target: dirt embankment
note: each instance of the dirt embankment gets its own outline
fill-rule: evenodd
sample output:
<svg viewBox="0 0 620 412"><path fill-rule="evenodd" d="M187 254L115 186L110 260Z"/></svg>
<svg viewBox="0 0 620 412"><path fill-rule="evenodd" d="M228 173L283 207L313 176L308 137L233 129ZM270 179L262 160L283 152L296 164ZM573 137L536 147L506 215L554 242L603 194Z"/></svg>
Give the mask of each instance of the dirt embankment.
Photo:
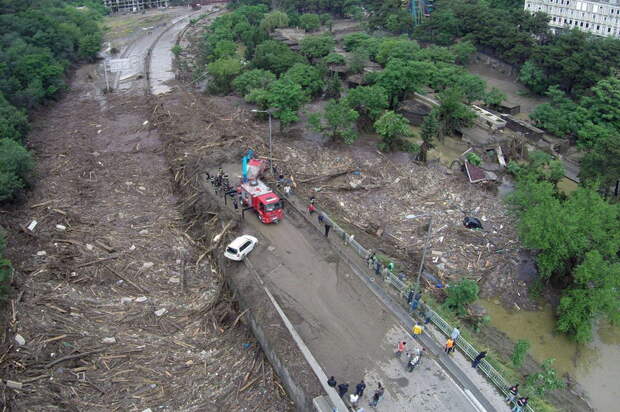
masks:
<svg viewBox="0 0 620 412"><path fill-rule="evenodd" d="M37 115L29 143L38 160L38 181L21 204L2 207L0 223L11 235L7 252L15 266L14 291L8 303L8 324L4 330L0 355L2 378L21 383L21 389L2 388L3 404L11 410L139 410L161 408L171 410L289 410L291 405L257 343L237 313L235 303L225 289L216 264L212 263L201 239L193 239L180 211L159 134L147 121L153 109L144 97L120 94L102 97L89 79L94 67L84 67L76 73L70 94ZM191 222L208 230L208 216ZM38 223L32 232L25 228L35 219Z"/></svg>

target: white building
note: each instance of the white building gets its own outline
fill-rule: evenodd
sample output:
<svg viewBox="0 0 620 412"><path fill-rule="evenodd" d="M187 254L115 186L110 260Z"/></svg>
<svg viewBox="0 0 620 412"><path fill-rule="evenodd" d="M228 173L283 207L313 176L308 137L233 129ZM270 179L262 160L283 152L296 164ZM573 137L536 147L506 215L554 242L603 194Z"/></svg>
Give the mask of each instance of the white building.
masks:
<svg viewBox="0 0 620 412"><path fill-rule="evenodd" d="M600 36L620 38L620 0L599 0L593 1L571 0L525 0L524 9L531 12L543 12L550 16L549 26L553 29L569 29L576 28Z"/></svg>
<svg viewBox="0 0 620 412"><path fill-rule="evenodd" d="M168 7L168 0L104 0L103 3L108 9L114 13L117 12L135 12L146 9L151 8Z"/></svg>

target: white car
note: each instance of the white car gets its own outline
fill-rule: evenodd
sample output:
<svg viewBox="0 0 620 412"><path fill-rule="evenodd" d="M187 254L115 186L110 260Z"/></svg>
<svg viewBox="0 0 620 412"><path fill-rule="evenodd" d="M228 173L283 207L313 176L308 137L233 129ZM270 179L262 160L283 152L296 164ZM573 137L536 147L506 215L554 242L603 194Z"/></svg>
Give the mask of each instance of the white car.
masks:
<svg viewBox="0 0 620 412"><path fill-rule="evenodd" d="M257 243L257 239L255 237L248 235L244 235L239 237L234 240L226 247L226 251L224 252L224 256L229 259L235 261L241 261L253 250Z"/></svg>

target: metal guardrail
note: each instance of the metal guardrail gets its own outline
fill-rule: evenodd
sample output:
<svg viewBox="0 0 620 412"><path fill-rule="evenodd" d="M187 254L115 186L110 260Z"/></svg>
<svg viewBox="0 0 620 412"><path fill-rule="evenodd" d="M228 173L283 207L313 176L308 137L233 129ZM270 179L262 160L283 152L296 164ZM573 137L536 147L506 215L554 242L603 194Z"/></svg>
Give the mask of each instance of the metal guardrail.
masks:
<svg viewBox="0 0 620 412"><path fill-rule="evenodd" d="M353 238L327 215L325 212L320 211L324 218L324 222L328 223L332 226L332 230L343 240L344 245L349 246L364 260L368 256L369 251ZM479 364L478 369L482 371L487 377L489 381L495 385L504 396L508 395L507 388L511 385L490 363L483 359ZM400 278L387 269L380 274L386 284L388 283L397 290L402 298L406 298L409 292L409 286L404 283ZM443 332L446 336L450 336L453 327L436 312L426 305L431 315L431 322ZM479 354L478 350L461 336L457 340L456 344L466 356L473 360ZM531 406L527 405L525 410L529 412L535 412Z"/></svg>

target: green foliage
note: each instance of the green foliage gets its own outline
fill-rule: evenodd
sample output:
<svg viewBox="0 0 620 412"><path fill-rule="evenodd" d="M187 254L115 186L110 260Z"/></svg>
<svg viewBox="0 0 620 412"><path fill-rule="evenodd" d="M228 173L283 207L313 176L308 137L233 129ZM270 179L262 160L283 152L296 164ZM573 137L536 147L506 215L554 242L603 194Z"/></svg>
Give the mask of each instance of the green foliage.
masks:
<svg viewBox="0 0 620 412"><path fill-rule="evenodd" d="M467 65L470 61L471 57L477 52L475 45L470 41L461 41L449 47L455 56L455 63L462 65Z"/></svg>
<svg viewBox="0 0 620 412"><path fill-rule="evenodd" d="M310 32L318 30L321 25L320 17L317 14L310 13L304 14L300 16L299 23L301 28L303 28L306 32Z"/></svg>
<svg viewBox="0 0 620 412"><path fill-rule="evenodd" d="M386 111L374 124L376 132L382 137L382 141L378 147L383 151L391 151L399 148L406 147L403 138L410 137L412 134L408 120L401 115L391 111Z"/></svg>
<svg viewBox="0 0 620 412"><path fill-rule="evenodd" d="M340 54L332 52L327 55L323 60L326 64L333 65L344 65L346 62L345 57Z"/></svg>
<svg viewBox="0 0 620 412"><path fill-rule="evenodd" d="M598 183L602 188L606 189L615 184L620 176L620 139L617 131L602 128L608 133L600 135L586 152L580 163L580 170L579 177L585 182Z"/></svg>
<svg viewBox="0 0 620 412"><path fill-rule="evenodd" d="M467 313L467 309L468 305L475 302L478 298L479 289L478 285L475 281L468 279L461 279L461 280L447 288L446 292L447 296L444 305L459 316L465 316Z"/></svg>
<svg viewBox="0 0 620 412"><path fill-rule="evenodd" d="M562 388L566 385L559 376L556 370L552 366L554 362L554 359L546 359L542 365L542 371L527 375L523 392L531 395L535 395L542 397L549 391Z"/></svg>
<svg viewBox="0 0 620 412"><path fill-rule="evenodd" d="M208 64L207 68L209 73L213 78L213 82L209 84L210 91L214 93L221 93L226 94L231 91L231 83L235 77L241 73L242 67L240 60L235 57L224 57L217 60L212 63Z"/></svg>
<svg viewBox="0 0 620 412"><path fill-rule="evenodd" d="M286 72L283 76L283 78L287 79L301 86L304 91L310 96L314 96L320 93L325 85L319 70L314 67L307 64L297 63Z"/></svg>
<svg viewBox="0 0 620 412"><path fill-rule="evenodd" d="M306 63L306 60L301 56L293 52L285 45L279 41L267 40L257 46L253 62L255 67L270 71L276 74L281 74L297 63Z"/></svg>
<svg viewBox="0 0 620 412"><path fill-rule="evenodd" d="M369 56L367 50L362 48L358 48L353 51L348 61L348 71L355 74L362 73L364 69L368 62Z"/></svg>
<svg viewBox="0 0 620 412"><path fill-rule="evenodd" d="M512 364L517 368L521 367L525 359L527 353L531 346L529 341L520 339L515 343L513 351L511 358Z"/></svg>
<svg viewBox="0 0 620 412"><path fill-rule="evenodd" d="M580 107L566 96L556 85L549 88L546 94L550 98L550 102L537 106L533 113L530 114L530 118L534 121L535 125L561 137L575 137L577 134L587 115L586 111Z"/></svg>
<svg viewBox="0 0 620 412"><path fill-rule="evenodd" d="M228 57L232 57L236 55L237 47L236 43L230 40L223 40L218 42L213 50L212 61Z"/></svg>
<svg viewBox="0 0 620 412"><path fill-rule="evenodd" d="M382 113L388 108L388 95L386 91L383 87L376 85L370 86L360 86L350 90L349 91L345 99L346 103L355 110L362 116L373 122L377 120Z"/></svg>
<svg viewBox="0 0 620 412"><path fill-rule="evenodd" d="M345 50L350 52L360 47L364 47L367 41L373 38L368 34L361 32L353 33L343 36L343 46Z"/></svg>
<svg viewBox="0 0 620 412"><path fill-rule="evenodd" d="M260 23L260 28L268 32L273 32L276 28L280 28L287 27L289 23L289 18L287 14L283 12L278 10L274 10L264 16Z"/></svg>
<svg viewBox="0 0 620 412"><path fill-rule="evenodd" d="M272 110L273 116L280 120L280 127L281 129L299 120L298 115L298 110L303 104L307 102L307 96L300 86L288 79L281 79L274 82L266 89L254 89L246 96L246 100L257 104L263 108Z"/></svg>
<svg viewBox="0 0 620 412"><path fill-rule="evenodd" d="M434 140L439 137L440 129L437 112L436 110L432 110L424 119L421 125L421 131L420 135L422 139L423 143L420 147L420 151L418 156L418 160L425 162L427 161L427 151L435 147Z"/></svg>
<svg viewBox="0 0 620 412"><path fill-rule="evenodd" d="M475 115L469 107L462 102L463 98L462 92L459 89L451 88L444 91L439 95L440 105L437 109L437 118L440 125L441 135L447 135L458 129L470 126L475 118Z"/></svg>
<svg viewBox="0 0 620 412"><path fill-rule="evenodd" d="M384 65L388 63L390 59L413 60L420 48L418 43L415 41L409 40L405 38L385 38L380 44L375 59L377 63Z"/></svg>
<svg viewBox="0 0 620 412"><path fill-rule="evenodd" d="M325 91L325 96L328 98L340 98L342 90L342 83L337 73L333 73L333 74L329 76L326 82Z"/></svg>
<svg viewBox="0 0 620 412"><path fill-rule="evenodd" d="M28 119L25 111L16 108L7 102L3 95L0 91L0 136L20 141L25 137L29 129Z"/></svg>
<svg viewBox="0 0 620 412"><path fill-rule="evenodd" d="M234 90L240 95L244 97L255 89L267 89L271 83L272 83L276 80L276 76L271 72L259 69L254 69L243 73L234 79L232 83Z"/></svg>
<svg viewBox="0 0 620 412"><path fill-rule="evenodd" d="M300 52L304 55L310 58L319 58L323 57L327 55L334 50L335 44L333 37L326 35L316 35L312 36L307 36L302 39L300 43Z"/></svg>
<svg viewBox="0 0 620 412"><path fill-rule="evenodd" d="M537 66L535 62L531 60L527 60L523 65L520 70L519 75L519 81L529 88L532 92L539 94L544 94L548 87L548 83L544 72L541 68Z"/></svg>
<svg viewBox="0 0 620 412"><path fill-rule="evenodd" d="M316 113L309 117L309 122L314 129L328 136L333 139L339 139L347 144L351 144L356 140L358 136L355 130L355 123L359 115L356 111L352 109L343 101L330 100L327 104L322 114Z"/></svg>
<svg viewBox="0 0 620 412"><path fill-rule="evenodd" d="M467 152L466 158L467 162L473 165L478 166L481 164L481 159L477 154L473 152L469 152L468 154Z"/></svg>
<svg viewBox="0 0 620 412"><path fill-rule="evenodd" d="M592 322L598 315L604 315L613 323L617 324L620 320L620 262L610 263L597 249L587 253L582 263L576 267L573 273L573 283L571 289L563 293L557 310L558 314L557 330L572 336L577 342L584 343L592 339Z"/></svg>
<svg viewBox="0 0 620 412"><path fill-rule="evenodd" d="M17 193L21 189L25 188L31 180L34 167L34 161L30 153L21 145L16 141L6 138L0 138L0 202L12 199Z"/></svg>
<svg viewBox="0 0 620 412"><path fill-rule="evenodd" d="M429 71L424 69L424 65L428 65L428 63L420 62L406 62L399 59L390 59L385 69L377 75L377 79L376 84L382 87L387 91L391 108L396 108L399 103L405 98L408 93L420 90L421 87L428 82Z"/></svg>
<svg viewBox="0 0 620 412"><path fill-rule="evenodd" d="M178 58L183 51L183 49L180 45L176 45L171 48L171 51L175 57L176 58Z"/></svg>
<svg viewBox="0 0 620 412"><path fill-rule="evenodd" d="M497 88L493 87L489 92L486 92L483 98L485 105L492 107L498 106L506 99L506 95L502 91Z"/></svg>

